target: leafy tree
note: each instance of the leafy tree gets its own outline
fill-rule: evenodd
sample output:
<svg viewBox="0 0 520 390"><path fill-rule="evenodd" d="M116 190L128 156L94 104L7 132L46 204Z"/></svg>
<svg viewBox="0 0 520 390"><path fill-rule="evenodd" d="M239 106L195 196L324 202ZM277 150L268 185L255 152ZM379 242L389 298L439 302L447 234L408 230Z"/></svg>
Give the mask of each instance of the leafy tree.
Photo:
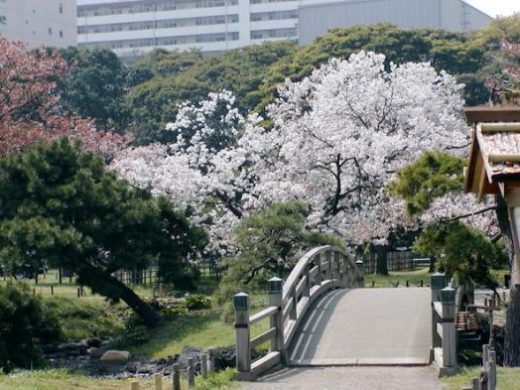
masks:
<svg viewBox="0 0 520 390"><path fill-rule="evenodd" d="M262 82L268 67L282 57L293 51L296 44L288 42L278 42L259 45L228 51L218 56L210 56L202 58L197 52L184 53L155 51L141 63L136 66L141 67L150 65L155 75L152 79L136 86L129 91L126 101L132 116L131 130L135 134L137 143L141 145L156 141L164 142L168 140L163 131L165 125L175 117L178 109L178 104L188 100L195 103L205 98L209 92L225 89L232 91L237 95L239 107L242 113L256 105L256 98L248 93L256 90Z"/></svg>
<svg viewBox="0 0 520 390"><path fill-rule="evenodd" d="M67 112L56 93L56 81L68 75L68 66L61 56L57 52L41 49L34 51L30 51L21 43L14 43L0 37L0 156L19 152L36 143L45 142L65 136L81 140L84 148L108 154L112 153L128 140L124 138L110 133L92 131L89 119L81 118L75 114Z"/></svg>
<svg viewBox="0 0 520 390"><path fill-rule="evenodd" d="M406 203L406 210L409 216L413 216L427 211L430 207L434 199L442 196L450 192L462 192L464 179L463 172L466 161L462 158L450 155L444 152L436 151L428 151L423 154L412 164L406 166L398 171L395 178L389 185L389 191L392 196L398 196L404 199Z"/></svg>
<svg viewBox="0 0 520 390"><path fill-rule="evenodd" d="M42 341L56 340L62 336L57 319L44 310L39 299L31 295L28 286L20 284L8 283L0 286L0 328L2 337L0 337L0 371L9 372L15 367L28 368L39 365L42 361L41 351L38 344Z"/></svg>
<svg viewBox="0 0 520 390"><path fill-rule="evenodd" d="M49 145L39 146L24 153L6 158L0 162L0 258L8 270L24 262L29 258L33 262L46 262L52 266L69 269L78 275L78 282L114 301L121 299L131 307L149 325L154 325L158 320L157 314L137 295L128 287L113 276L114 272L121 270L143 269L156 260L162 277L180 288L191 288L196 274L189 261L206 243L205 235L200 229L192 227L164 198L153 199L147 191L135 189L105 170L103 161L89 153L81 153L78 145L72 145L65 139Z"/></svg>
<svg viewBox="0 0 520 390"><path fill-rule="evenodd" d="M437 71L444 70L452 74L470 74L480 69L484 62L483 51L479 44L472 41L467 35L436 30L419 29L411 30L400 29L390 24L372 25L331 29L328 34L318 38L311 45L299 47L294 53L290 53L268 68L264 81L258 90L251 93L257 103L256 110L262 112L268 104L272 102L277 95L276 89L278 84L282 83L288 78L294 81L299 81L310 75L315 68L333 58L347 59L351 54L361 50L378 52L385 55L387 67L390 62L398 63L430 61ZM484 81L480 80L480 86Z"/></svg>
<svg viewBox="0 0 520 390"><path fill-rule="evenodd" d="M283 202L285 203L274 204L261 211L242 220L235 231L234 243L238 250L238 255L226 262L227 268L224 274L219 287L219 303L228 304L231 300L232 295L242 290L250 291L258 288L259 283L262 283L274 275L280 275L290 270L303 252L313 247L332 244L338 246L344 246L341 238L309 230L305 226L306 219L310 212L309 207L302 202Z"/></svg>
<svg viewBox="0 0 520 390"><path fill-rule="evenodd" d="M428 227L423 231L414 245L414 249L420 253L428 253L432 255L440 262L440 266L446 273L448 278L455 277L459 283L476 282L496 291L498 284L490 272L491 269L507 264L508 257L503 248L486 237L480 232L458 221L448 222Z"/></svg>
<svg viewBox="0 0 520 390"><path fill-rule="evenodd" d="M70 74L66 77L60 79L58 91L63 105L70 111L75 112L84 117L94 118L96 126L100 129L116 128L120 133L126 130L128 118L126 110L123 104L126 93L126 69L114 52L106 49L96 49L92 50L73 48L60 50L61 54L71 68Z"/></svg>

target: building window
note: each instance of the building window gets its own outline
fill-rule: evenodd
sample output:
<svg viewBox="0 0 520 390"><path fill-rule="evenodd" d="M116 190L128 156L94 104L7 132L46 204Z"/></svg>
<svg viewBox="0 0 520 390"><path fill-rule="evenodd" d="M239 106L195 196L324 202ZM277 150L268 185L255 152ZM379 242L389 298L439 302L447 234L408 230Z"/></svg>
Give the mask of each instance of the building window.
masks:
<svg viewBox="0 0 520 390"><path fill-rule="evenodd" d="M60 3L59 6L59 13L62 14L63 14L63 3Z"/></svg>
<svg viewBox="0 0 520 390"><path fill-rule="evenodd" d="M63 38L63 31L61 30L60 29L59 34L60 38Z"/></svg>
<svg viewBox="0 0 520 390"><path fill-rule="evenodd" d="M50 26L48 29L48 34L51 35L52 35L52 29Z"/></svg>

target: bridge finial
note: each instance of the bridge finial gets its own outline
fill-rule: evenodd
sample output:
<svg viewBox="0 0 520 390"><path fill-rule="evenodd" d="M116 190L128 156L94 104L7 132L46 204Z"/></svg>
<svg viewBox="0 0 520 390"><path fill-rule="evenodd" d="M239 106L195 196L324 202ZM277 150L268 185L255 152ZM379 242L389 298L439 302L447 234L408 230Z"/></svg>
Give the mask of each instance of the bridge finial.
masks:
<svg viewBox="0 0 520 390"><path fill-rule="evenodd" d="M283 281L281 278L277 277L273 277L267 281L267 290L268 294L277 294L282 292L283 286Z"/></svg>

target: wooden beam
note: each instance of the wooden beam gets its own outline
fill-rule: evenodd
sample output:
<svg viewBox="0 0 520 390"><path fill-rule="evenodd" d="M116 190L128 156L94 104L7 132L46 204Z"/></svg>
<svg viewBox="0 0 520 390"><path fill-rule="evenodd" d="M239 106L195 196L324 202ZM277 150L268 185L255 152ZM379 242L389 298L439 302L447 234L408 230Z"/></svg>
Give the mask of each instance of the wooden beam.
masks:
<svg viewBox="0 0 520 390"><path fill-rule="evenodd" d="M497 107L482 106L478 107L469 107L464 109L467 121L470 126L472 126L478 123L487 122L520 122L520 106L499 106Z"/></svg>

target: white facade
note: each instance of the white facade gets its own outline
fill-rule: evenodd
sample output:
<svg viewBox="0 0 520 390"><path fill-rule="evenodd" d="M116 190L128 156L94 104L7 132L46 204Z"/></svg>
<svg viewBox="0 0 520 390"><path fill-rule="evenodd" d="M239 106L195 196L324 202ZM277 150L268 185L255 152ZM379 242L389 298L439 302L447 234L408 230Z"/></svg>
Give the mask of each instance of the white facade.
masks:
<svg viewBox="0 0 520 390"><path fill-rule="evenodd" d="M44 46L57 47L62 47L75 46L77 41L76 12L76 0L0 0L0 35L14 41L22 41L31 48Z"/></svg>
<svg viewBox="0 0 520 390"><path fill-rule="evenodd" d="M140 56L156 48L163 48L169 50L185 50L196 48L206 53L219 52L266 41L290 39L301 42L301 36L309 37L314 34L313 13L317 12L314 21L322 26L320 11L330 5L337 4L339 0L78 0L78 45L84 47L113 49L119 56L126 57ZM344 3L364 3L377 10L381 1L390 3L394 0L351 0ZM332 25L327 25L324 29L343 26L342 21L334 20ZM394 13L408 13L407 9L396 7ZM301 15L302 10L306 10L305 26L302 25ZM459 4L462 0L441 0ZM454 23L447 22L442 25L450 26ZM421 27L420 21L413 24Z"/></svg>
<svg viewBox="0 0 520 390"><path fill-rule="evenodd" d="M78 0L78 46L111 48L120 56L128 56L141 55L157 47L169 50L184 50L196 48L206 53L219 52L266 41L291 39L298 41L298 7L303 4L324 3L334 2L338 0Z"/></svg>
<svg viewBox="0 0 520 390"><path fill-rule="evenodd" d="M331 28L338 27L349 27L362 24L390 23L404 29L422 28L441 29L454 32L464 32L476 30L489 23L493 18L461 0L364 0L360 1L342 0L334 3L309 5L301 6L299 12L299 43L306 44L312 42L315 38L324 34Z"/></svg>

